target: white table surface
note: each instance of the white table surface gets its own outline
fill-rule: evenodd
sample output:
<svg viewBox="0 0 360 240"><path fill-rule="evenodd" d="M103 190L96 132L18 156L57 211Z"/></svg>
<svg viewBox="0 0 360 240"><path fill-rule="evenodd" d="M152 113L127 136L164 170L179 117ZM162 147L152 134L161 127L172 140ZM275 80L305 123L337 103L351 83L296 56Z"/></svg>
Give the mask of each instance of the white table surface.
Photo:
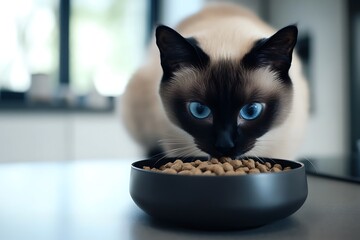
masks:
<svg viewBox="0 0 360 240"><path fill-rule="evenodd" d="M351 183L317 177L308 176L309 195L303 207L290 217L262 227L248 230L211 232L179 228L154 222L134 204L129 194L129 181L131 160L98 160L86 161L18 163L0 163L0 240L90 240L94 239L105 240L140 240L147 239L151 240L210 239L343 239L360 239L360 184Z"/></svg>

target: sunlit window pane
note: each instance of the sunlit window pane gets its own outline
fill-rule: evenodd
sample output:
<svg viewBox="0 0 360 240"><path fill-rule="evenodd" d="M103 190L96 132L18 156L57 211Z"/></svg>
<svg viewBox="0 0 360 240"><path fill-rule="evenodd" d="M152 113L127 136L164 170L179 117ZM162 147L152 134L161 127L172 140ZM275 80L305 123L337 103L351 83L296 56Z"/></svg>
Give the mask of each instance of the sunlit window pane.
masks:
<svg viewBox="0 0 360 240"><path fill-rule="evenodd" d="M147 1L119 0L72 0L72 7L70 29L70 42L71 46L70 51L71 56L70 59L71 64L70 77L72 91L78 94L82 95L95 90L99 93L106 96L115 96L121 94L131 74L140 62L145 45L146 19Z"/></svg>
<svg viewBox="0 0 360 240"><path fill-rule="evenodd" d="M0 30L1 34L0 43L0 89L5 89L13 91L25 91L29 89L32 81L38 76L41 75L49 87L53 87L57 80L58 62L58 25L57 20L58 0L14 0L3 2L0 11Z"/></svg>

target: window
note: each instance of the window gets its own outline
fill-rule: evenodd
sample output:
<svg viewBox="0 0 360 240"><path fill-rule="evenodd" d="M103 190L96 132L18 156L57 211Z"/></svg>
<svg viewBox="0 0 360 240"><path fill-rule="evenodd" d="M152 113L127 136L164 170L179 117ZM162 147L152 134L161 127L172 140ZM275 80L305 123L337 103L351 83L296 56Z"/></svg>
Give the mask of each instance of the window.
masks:
<svg viewBox="0 0 360 240"><path fill-rule="evenodd" d="M50 88L54 87L56 75L58 68L58 38L59 34L57 21L58 3L56 0L29 0L27 1L16 0L3 3L0 9L0 30L2 34L0 41L0 88L3 94L7 92L27 92L31 87L32 81L36 82L39 78L42 83L44 88Z"/></svg>
<svg viewBox="0 0 360 240"><path fill-rule="evenodd" d="M146 44L145 38L150 25L147 23L149 6L148 1L114 0L32 0L26 1L14 0L2 4L0 11L0 30L3 34L0 40L0 110L2 105L9 103L54 106L84 106L91 107L89 98L101 99L107 103L108 96L117 96L121 94L131 75L140 63ZM70 6L70 10L62 11L65 3Z"/></svg>
<svg viewBox="0 0 360 240"><path fill-rule="evenodd" d="M122 93L127 82L131 74L139 64L145 47L146 19L146 6L143 1L121 0L72 0L72 11L70 27L70 49L71 63L70 68L71 88L78 94L85 94L95 89L101 94L107 96L116 96Z"/></svg>

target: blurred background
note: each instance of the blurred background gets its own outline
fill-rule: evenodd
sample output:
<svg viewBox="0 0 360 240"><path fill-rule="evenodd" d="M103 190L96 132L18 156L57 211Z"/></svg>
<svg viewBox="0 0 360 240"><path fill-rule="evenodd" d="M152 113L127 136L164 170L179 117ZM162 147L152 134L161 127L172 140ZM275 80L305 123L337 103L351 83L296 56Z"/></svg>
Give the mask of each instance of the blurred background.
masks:
<svg viewBox="0 0 360 240"><path fill-rule="evenodd" d="M86 159L125 158L138 158L143 154L121 125L121 118L117 104L131 75L142 61L154 26L159 23L174 27L183 18L197 11L209 1L203 0L178 1L174 0L30 0L25 1L15 0L1 3L0 12L0 30L2 34L0 41L0 162L27 161L56 161ZM360 62L360 4L354 0L286 0L241 0L233 1L247 6L277 29L296 22L300 32L297 50L304 62L305 70L311 89L311 116L305 142L300 153L303 158L345 156L357 153L357 141L360 137L360 71L357 66Z"/></svg>

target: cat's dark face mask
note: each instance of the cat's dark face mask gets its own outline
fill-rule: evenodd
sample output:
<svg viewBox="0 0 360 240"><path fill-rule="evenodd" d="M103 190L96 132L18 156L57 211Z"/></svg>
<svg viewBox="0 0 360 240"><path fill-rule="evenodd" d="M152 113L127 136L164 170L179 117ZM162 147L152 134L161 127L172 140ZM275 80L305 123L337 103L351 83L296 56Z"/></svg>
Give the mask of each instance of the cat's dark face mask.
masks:
<svg viewBox="0 0 360 240"><path fill-rule="evenodd" d="M295 45L297 36L297 29L294 25L282 29L269 38L258 40L250 50L240 59L211 59L200 47L195 38L184 38L178 33L170 28L163 26L159 26L156 31L157 44L159 48L163 73L160 89L160 95L167 115L173 123L188 133L194 138L194 142L199 149L215 157L225 156L236 157L245 154L253 149L258 139L284 121L291 109L293 89L291 80L288 74L291 63L293 49Z"/></svg>

